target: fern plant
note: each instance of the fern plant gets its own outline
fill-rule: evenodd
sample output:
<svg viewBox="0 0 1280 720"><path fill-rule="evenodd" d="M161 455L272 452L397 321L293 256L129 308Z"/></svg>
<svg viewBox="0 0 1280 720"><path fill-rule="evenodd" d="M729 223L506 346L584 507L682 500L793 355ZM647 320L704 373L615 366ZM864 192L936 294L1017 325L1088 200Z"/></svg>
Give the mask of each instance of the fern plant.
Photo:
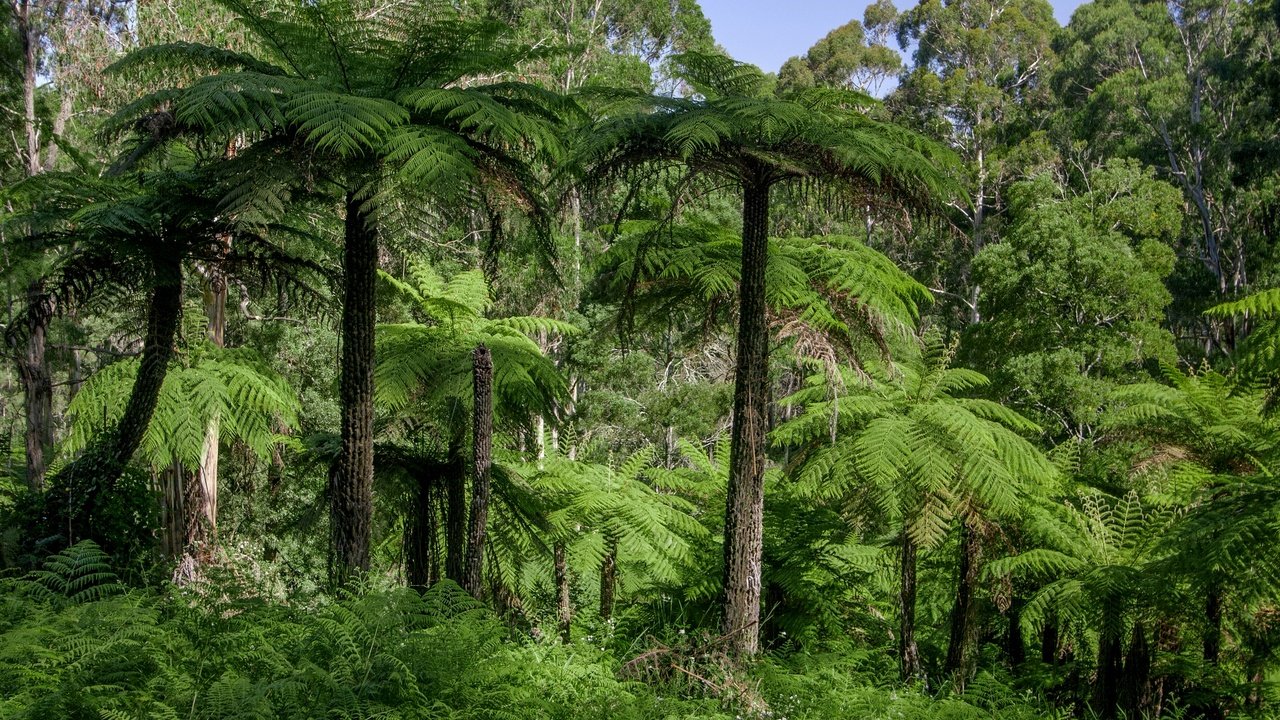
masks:
<svg viewBox="0 0 1280 720"><path fill-rule="evenodd" d="M218 500L216 479L196 476L205 454L208 427L216 421L221 441L239 443L259 459L269 459L278 446L295 442L286 432L298 429L300 404L294 389L255 352L248 348L226 349L207 343L193 347L166 371L153 414L138 449L154 476L162 479L165 550L172 557L203 546L216 533ZM120 420L125 401L135 383L140 363L131 358L113 363L90 377L68 408L72 429L61 450L70 454L82 451Z"/></svg>
<svg viewBox="0 0 1280 720"><path fill-rule="evenodd" d="M759 604L768 387L767 275L771 193L790 184L829 190L835 198L875 204L903 204L922 209L932 208L956 187L938 167L949 163L950 154L920 136L894 126L873 121L863 110L874 101L858 93L823 90L803 91L782 99L767 96L764 76L755 67L713 55L687 53L671 59L679 77L696 93L688 97L633 96L634 113L613 113L584 140L579 165L595 177L640 176L654 168L678 167L690 176L713 178L742 191L742 241L738 280L739 304L733 423L733 468L726 505L724 631L739 654L754 655L758 646Z"/></svg>
<svg viewBox="0 0 1280 720"><path fill-rule="evenodd" d="M922 357L860 375L846 368L839 378L840 384L820 374L784 402L804 409L803 414L774 430L773 442L794 452L788 470L799 491L819 502L843 505L855 516L873 517L895 529L900 547L899 650L903 678L914 679L923 675L915 638L916 557L919 549L935 547L945 538L956 515L962 520L962 562L976 562L972 525L1016 514L1035 486L1053 477L1053 466L1021 433L1036 432L1036 426L1009 408L988 400L962 397L962 392L986 385L986 377L974 371L949 366L952 351L936 333L929 334ZM964 654L972 620L968 608L958 607L953 620L953 645ZM963 573L957 606L975 589L965 586Z"/></svg>
<svg viewBox="0 0 1280 720"><path fill-rule="evenodd" d="M84 603L98 600L123 591L124 587L112 568L109 557L94 541L86 539L46 558L43 569L31 572L30 578L41 595L52 598L61 598L70 603Z"/></svg>
<svg viewBox="0 0 1280 720"><path fill-rule="evenodd" d="M991 562L987 569L990 574L1030 577L1044 583L1022 610L1031 630L1040 630L1049 625L1054 637L1065 627L1074 635L1078 647L1094 649L1097 673L1093 711L1112 715L1120 701L1122 667L1127 663L1149 663L1146 635L1152 616L1152 598L1159 592L1161 575L1151 571L1168 551L1159 539L1175 518L1172 509L1144 503L1133 490L1118 498L1095 491L1083 491L1072 503L1045 503L1028 507L1027 531L1035 548ZM1130 659L1124 657L1125 634L1132 634Z"/></svg>
<svg viewBox="0 0 1280 720"><path fill-rule="evenodd" d="M888 258L851 237L826 236L807 238L769 238L765 283L771 337L793 344L800 356L836 363L841 360L857 363L863 356L873 356L888 347L911 343L920 308L932 302L929 291L893 264ZM669 224L632 220L620 226L622 233L599 261L599 293L620 300L622 325L629 327L638 316L647 321L665 323L672 315L683 316L692 307L704 326L726 319L733 311L733 299L739 288L742 237L723 228L702 223Z"/></svg>
<svg viewBox="0 0 1280 720"><path fill-rule="evenodd" d="M331 507L336 581L368 568L373 464L375 292L379 237L387 232L381 212L398 193L443 214L476 206L482 198L533 216L537 231L546 233L546 213L532 165L558 154L557 113L572 106L529 84L500 80L529 52L509 40L507 27L494 21L469 19L455 4L433 0L397 4L378 12L361 12L348 0L321 0L303 5L260 0L222 0L263 50L258 57L195 44L169 44L139 49L117 64L115 70L153 77L175 67L207 73L190 83L144 94L117 114L114 127L144 127L139 146L162 148L174 139L204 138L225 144L240 136L254 141L227 164L229 185L222 205L230 215L268 220L276 217L296 190L317 187L335 188L344 209L342 355L342 449L331 469Z"/></svg>

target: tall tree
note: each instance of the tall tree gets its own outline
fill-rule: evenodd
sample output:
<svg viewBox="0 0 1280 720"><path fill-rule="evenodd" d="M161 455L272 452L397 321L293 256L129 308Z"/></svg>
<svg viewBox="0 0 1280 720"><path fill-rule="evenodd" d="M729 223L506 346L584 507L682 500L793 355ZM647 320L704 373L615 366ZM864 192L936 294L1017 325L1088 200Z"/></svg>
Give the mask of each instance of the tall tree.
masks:
<svg viewBox="0 0 1280 720"><path fill-rule="evenodd" d="M981 287L970 275L970 261L981 249L997 240L989 220L1002 209L1002 189L1015 164L1008 162L1010 150L1044 122L1050 108L1050 74L1056 61L1050 42L1058 28L1051 5L1045 0L962 0L951 2L924 0L898 18L898 43L904 49L914 43L912 63L887 103L903 121L955 147L964 160L965 187L972 199L968 206L955 206L963 220L968 246L955 248L945 262L952 267L944 290L962 304L962 323L979 321Z"/></svg>
<svg viewBox="0 0 1280 720"><path fill-rule="evenodd" d="M752 655L758 650L764 486L769 387L766 267L772 191L794 183L826 188L839 197L884 204L902 203L928 208L952 187L933 163L947 156L926 140L900 128L872 120L862 110L873 103L867 96L850 92L810 89L781 100L765 96L764 78L756 68L716 56L685 54L675 59L695 96L688 98L638 97L644 113L608 120L595 130L584 151L587 172L602 177L653 166L682 166L691 177L712 177L741 191L742 245L738 280L739 303L730 485L726 510L723 628L737 654Z"/></svg>
<svg viewBox="0 0 1280 720"><path fill-rule="evenodd" d="M331 524L334 579L340 582L369 567L373 458L375 285L382 226L378 211L384 199L410 187L443 212L475 203L480 185L538 217L544 206L524 159L556 148L550 95L521 83L476 80L502 77L524 54L504 38L505 26L488 20L464 20L452 4L424 0L368 13L349 0L328 0L303 6L279 6L265 0L225 0L263 49L263 59L193 44L162 45L138 51L125 63L133 68L187 65L220 69L181 88L167 88L146 96L130 106L136 112L157 112L171 123L173 133L212 137L224 145L243 133L259 139L235 158L241 166L253 169L227 209L240 214L271 213L293 187L314 185L314 172L341 202L344 219L341 405L341 449L330 473Z"/></svg>

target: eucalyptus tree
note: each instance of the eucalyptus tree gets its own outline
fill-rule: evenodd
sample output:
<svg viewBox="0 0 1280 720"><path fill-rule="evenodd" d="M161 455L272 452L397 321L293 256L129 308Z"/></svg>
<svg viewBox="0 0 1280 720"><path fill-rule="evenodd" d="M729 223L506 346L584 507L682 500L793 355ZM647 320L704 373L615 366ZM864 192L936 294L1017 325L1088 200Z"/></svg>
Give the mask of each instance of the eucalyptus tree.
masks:
<svg viewBox="0 0 1280 720"><path fill-rule="evenodd" d="M182 66L213 71L184 86L163 88L139 98L122 112L164 129L166 138L192 135L228 141L242 135L253 142L235 158L242 182L228 197L224 208L231 214L271 217L288 203L294 189L316 187L338 197L343 214L342 370L340 384L342 448L330 472L331 524L336 580L368 568L373 461L375 293L379 237L387 232L381 216L387 198L410 189L441 214L497 197L540 219L545 207L529 162L555 154L558 142L552 129L559 100L533 86L501 80L527 52L508 40L506 26L488 19L466 19L453 3L421 0L373 10L352 0L325 0L301 5L260 0L223 0L261 49L258 57L195 44L160 45L136 51L119 66L136 72Z"/></svg>
<svg viewBox="0 0 1280 720"><path fill-rule="evenodd" d="M1022 435L1039 429L1012 409L989 400L965 397L961 393L987 385L987 378L974 371L949 366L952 351L933 333L921 357L862 375L845 368L836 376L817 375L786 402L803 408L804 413L775 430L774 442L793 449L791 472L800 490L819 502L841 503L892 527L900 549L899 623L898 648L903 679L923 680L923 669L915 637L918 552L938 545L947 535L955 517L961 521L958 592L952 612L951 644L946 665L949 671L967 671L975 635L976 582L980 574L978 532L985 525L1017 514L1026 498L1053 475L1053 468L1039 450Z"/></svg>
<svg viewBox="0 0 1280 720"><path fill-rule="evenodd" d="M963 323L979 320L980 285L970 276L969 261L986 246L998 241L991 218L1002 210L1004 185L1018 170L1012 150L1036 130L1042 129L1051 109L1052 93L1049 80L1057 59L1051 43L1058 28L1051 4L1045 0L958 0L948 3L925 0L905 10L897 19L898 45L903 49L912 48L911 62L887 103L902 121L956 148L964 162L965 187L973 202L955 208L966 231L968 247L956 247L939 259L944 271L951 270L942 289L962 303Z"/></svg>
<svg viewBox="0 0 1280 720"><path fill-rule="evenodd" d="M1090 441L1096 438L1108 394L1119 383L1147 378L1147 362L1172 362L1175 356L1174 336L1162 325L1172 297L1166 285L1177 259L1173 246L1182 226L1183 205L1178 190L1131 160L1115 159L1086 173L1086 188L1075 193L1046 173L1011 185L1005 195L1008 207L1002 242L985 248L973 261L973 277L984 289L979 307L983 320L966 328L962 358L991 377L996 392L1043 424L1053 437Z"/></svg>
<svg viewBox="0 0 1280 720"><path fill-rule="evenodd" d="M1260 198L1241 186L1251 173L1245 169L1274 135L1274 110L1265 93L1259 93L1250 72L1253 66L1273 62L1278 35L1254 4L1235 0L1178 0L1166 3L1107 0L1083 6L1073 17L1059 43L1062 61L1055 82L1078 136L1105 154L1135 156L1159 168L1182 190L1196 229L1188 234L1196 260L1203 269L1201 288L1211 296L1243 291L1248 286L1251 260L1246 238L1266 236L1265 223L1257 224L1251 218L1265 216L1267 191ZM1209 350L1230 349L1230 336L1211 337ZM1197 310L1205 298L1190 299Z"/></svg>
<svg viewBox="0 0 1280 720"><path fill-rule="evenodd" d="M740 260L738 325L733 420L732 467L726 510L723 628L736 654L753 655L758 649L764 477L766 450L768 379L767 274L771 193L788 185L832 193L832 197L880 204L930 208L953 187L937 165L948 162L949 155L921 137L897 127L872 120L862 111L873 102L862 94L829 90L807 90L782 99L767 97L764 77L756 68L718 56L687 53L672 59L694 95L688 97L632 96L637 112L612 114L594 127L580 154L584 171L597 178L629 176L636 179L656 167L678 168L692 178L714 179L742 192L742 250Z"/></svg>

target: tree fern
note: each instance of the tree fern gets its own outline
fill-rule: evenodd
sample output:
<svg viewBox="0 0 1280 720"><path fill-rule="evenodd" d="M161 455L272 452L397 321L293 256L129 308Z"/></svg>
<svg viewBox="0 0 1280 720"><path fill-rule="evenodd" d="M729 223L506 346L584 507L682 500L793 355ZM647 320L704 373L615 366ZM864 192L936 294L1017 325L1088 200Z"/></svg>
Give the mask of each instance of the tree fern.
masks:
<svg viewBox="0 0 1280 720"><path fill-rule="evenodd" d="M157 471L177 462L190 470L198 469L203 452L206 423L217 417L224 440L241 443L260 458L269 458L275 445L293 442L278 429L297 430L300 405L294 389L259 356L249 348L225 349L199 345L166 375L154 415L146 430L140 450L147 463ZM113 363L89 378L69 407L73 427L62 451L74 454L89 446L100 434L117 423L137 372L137 360L127 359Z"/></svg>

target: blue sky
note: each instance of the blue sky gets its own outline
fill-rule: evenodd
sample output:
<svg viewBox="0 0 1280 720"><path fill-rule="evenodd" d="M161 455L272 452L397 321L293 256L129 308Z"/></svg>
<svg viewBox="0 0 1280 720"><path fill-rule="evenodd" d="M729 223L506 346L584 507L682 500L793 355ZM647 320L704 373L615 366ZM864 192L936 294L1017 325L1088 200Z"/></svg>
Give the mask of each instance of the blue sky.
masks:
<svg viewBox="0 0 1280 720"><path fill-rule="evenodd" d="M766 71L777 71L787 58L804 53L815 42L831 30L853 19L861 19L867 2L863 0L846 1L832 0L700 0L700 5L711 23L714 37L735 59L756 64ZM1065 24L1076 7L1081 4L1080 0L1051 0L1059 22ZM910 0L898 0L894 3L902 10L915 3Z"/></svg>

